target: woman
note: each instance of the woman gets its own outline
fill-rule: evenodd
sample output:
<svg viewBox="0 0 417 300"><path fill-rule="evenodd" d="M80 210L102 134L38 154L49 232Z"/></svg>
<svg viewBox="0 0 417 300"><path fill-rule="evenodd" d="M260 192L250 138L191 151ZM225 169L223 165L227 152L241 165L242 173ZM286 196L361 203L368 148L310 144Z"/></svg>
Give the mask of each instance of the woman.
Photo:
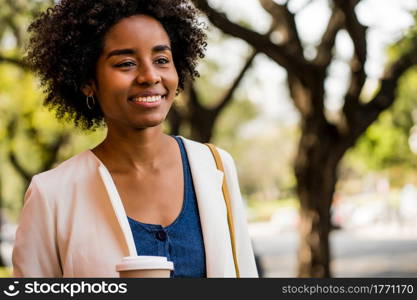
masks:
<svg viewBox="0 0 417 300"><path fill-rule="evenodd" d="M47 95L45 104L56 110L58 118L70 120L83 129L94 129L104 123L107 127L107 137L94 149L80 153L51 170L34 176L26 194L13 252L14 276L20 277L117 277L116 266L124 256L132 255L132 240L135 245L134 254L165 256L175 264L171 277L236 277L232 254L226 210L221 188L224 175L229 185L236 237L237 258L241 277L256 277L257 273L233 159L227 152L219 149L225 168L225 174L217 169L208 146L180 137L163 134L162 126L177 93L183 88L186 78L193 79L198 74L195 68L197 59L204 56L205 35L198 20L198 12L185 0L102 0L98 1L62 0L39 17L28 29L32 34L29 45L28 60L40 77ZM114 209L119 203L123 210L122 214Z"/></svg>

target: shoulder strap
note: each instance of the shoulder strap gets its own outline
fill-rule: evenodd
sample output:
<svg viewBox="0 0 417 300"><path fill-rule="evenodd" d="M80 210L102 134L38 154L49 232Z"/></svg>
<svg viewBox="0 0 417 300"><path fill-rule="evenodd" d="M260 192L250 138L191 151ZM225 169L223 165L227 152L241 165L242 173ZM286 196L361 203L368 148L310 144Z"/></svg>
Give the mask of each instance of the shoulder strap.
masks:
<svg viewBox="0 0 417 300"><path fill-rule="evenodd" d="M228 187L227 188L226 174L224 174L222 188L222 190L225 201L227 212L227 216L230 235L231 239L231 243L236 274L237 278L241 277L240 276L239 268L238 263L236 251L235 233L234 228L232 213L231 205ZM206 144L211 151L216 163L217 169L225 173L221 157L216 148L213 144L207 143Z"/></svg>

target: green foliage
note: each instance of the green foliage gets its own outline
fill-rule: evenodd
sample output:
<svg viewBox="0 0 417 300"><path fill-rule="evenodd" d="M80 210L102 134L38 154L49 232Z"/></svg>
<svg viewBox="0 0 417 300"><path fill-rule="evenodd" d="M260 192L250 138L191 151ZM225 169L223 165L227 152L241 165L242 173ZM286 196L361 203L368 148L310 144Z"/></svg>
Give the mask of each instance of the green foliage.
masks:
<svg viewBox="0 0 417 300"><path fill-rule="evenodd" d="M417 12L416 10L413 14L413 19L414 17L415 22L413 26L407 30L406 34L401 38L401 40L391 46L388 50L388 57L390 62L394 61L399 58L402 54L407 53L411 50L416 49L415 48L417 44Z"/></svg>
<svg viewBox="0 0 417 300"><path fill-rule="evenodd" d="M397 164L407 164L412 155L408 145L408 137L404 132L403 128L396 126L394 117L392 112L384 112L381 116L378 122L371 126L360 140L355 148L357 159L363 159L365 164L371 169L376 170L381 170Z"/></svg>
<svg viewBox="0 0 417 300"><path fill-rule="evenodd" d="M7 278L12 277L12 272L11 268L7 267L0 267L0 278Z"/></svg>
<svg viewBox="0 0 417 300"><path fill-rule="evenodd" d="M345 165L352 167L359 172L380 171L385 171L389 173L389 177L398 179L398 170L401 169L403 174L407 173L417 167L417 155L411 151L408 141L412 127L415 126L417 119L417 68L413 68L401 78L397 93L397 98L392 107L388 110L382 113L377 121L369 127L365 134L359 139L356 145L348 154L345 160ZM401 185L407 180L409 180L408 176L400 176L404 182L397 182Z"/></svg>

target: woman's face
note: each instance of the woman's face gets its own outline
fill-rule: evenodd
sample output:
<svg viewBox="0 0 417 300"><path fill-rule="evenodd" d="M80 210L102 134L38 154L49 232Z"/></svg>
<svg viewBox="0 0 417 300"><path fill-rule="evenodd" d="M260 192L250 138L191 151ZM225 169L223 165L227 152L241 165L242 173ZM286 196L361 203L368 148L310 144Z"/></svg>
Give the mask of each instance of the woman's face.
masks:
<svg viewBox="0 0 417 300"><path fill-rule="evenodd" d="M171 50L171 44L168 35L159 21L147 15L135 15L121 20L112 27L106 34L104 40L104 49L98 60L96 68L96 79L92 86L95 97L100 103L108 127L143 129L160 125L165 119L173 102L178 85L178 75L175 67Z"/></svg>

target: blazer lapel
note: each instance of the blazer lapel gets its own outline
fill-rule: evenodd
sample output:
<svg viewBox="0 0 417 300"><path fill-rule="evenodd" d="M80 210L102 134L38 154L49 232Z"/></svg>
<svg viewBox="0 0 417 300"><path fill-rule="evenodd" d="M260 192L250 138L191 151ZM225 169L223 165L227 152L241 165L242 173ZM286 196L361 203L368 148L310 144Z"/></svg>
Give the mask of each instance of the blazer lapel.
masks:
<svg viewBox="0 0 417 300"><path fill-rule="evenodd" d="M101 178L104 185L110 201L114 212L118 222L125 241L129 256L136 256L137 254L136 247L134 241L132 232L130 228L125 210L119 194L110 173L105 166L95 154L90 150L88 150L89 157L92 157L97 164L97 167Z"/></svg>
<svg viewBox="0 0 417 300"><path fill-rule="evenodd" d="M224 199L222 193L222 185L224 174L216 168L214 159L208 147L203 144L191 141L180 136L183 139L190 165L199 211L205 249L206 261L207 277L234 277L235 273L231 247L229 230L227 220L227 212Z"/></svg>

